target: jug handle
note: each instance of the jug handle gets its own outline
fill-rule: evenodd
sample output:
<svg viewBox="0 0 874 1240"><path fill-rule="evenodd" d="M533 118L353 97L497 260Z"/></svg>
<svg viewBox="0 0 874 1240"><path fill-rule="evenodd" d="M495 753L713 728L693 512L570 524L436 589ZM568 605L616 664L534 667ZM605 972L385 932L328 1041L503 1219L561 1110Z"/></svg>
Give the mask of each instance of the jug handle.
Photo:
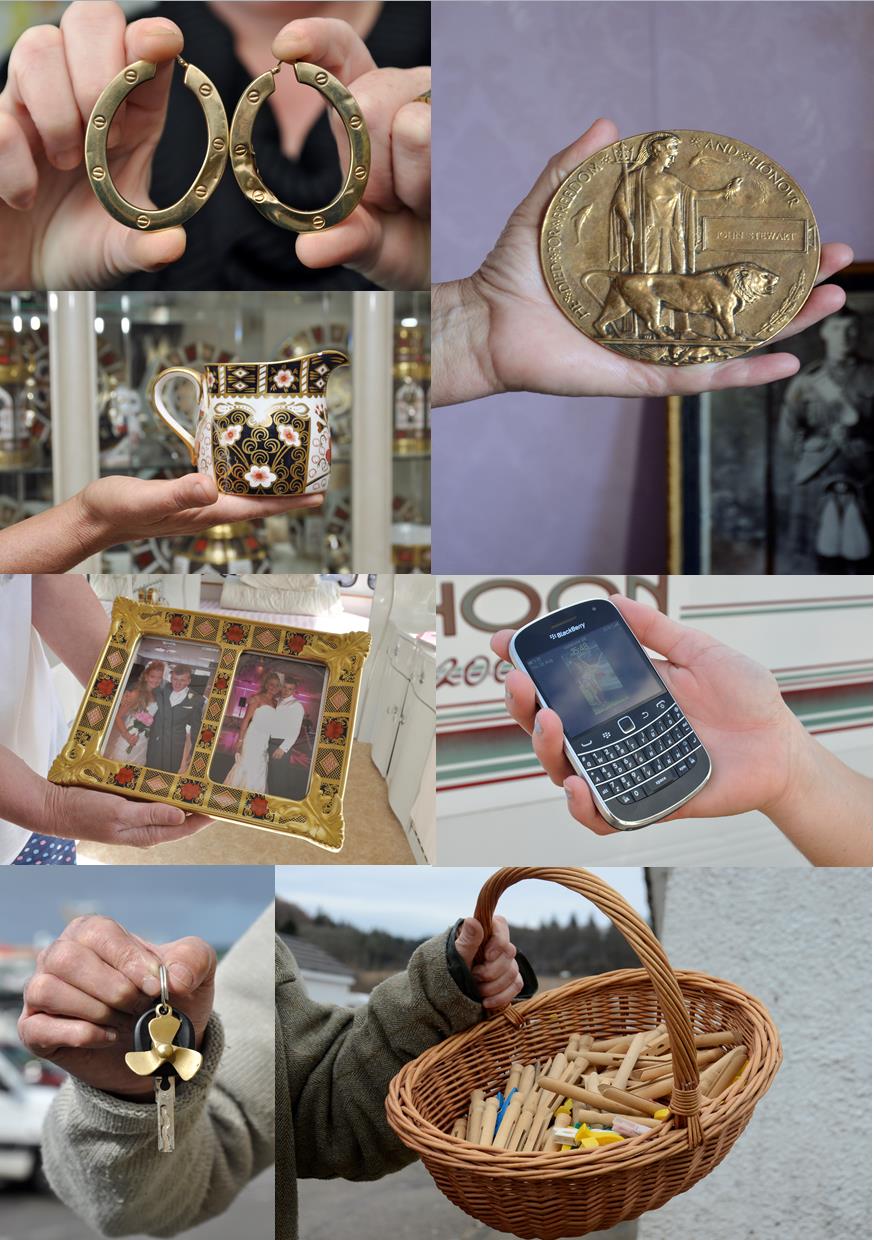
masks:
<svg viewBox="0 0 874 1240"><path fill-rule="evenodd" d="M148 392L149 399L158 417L166 423L175 434L181 438L187 447L193 464L197 465L197 460L194 436L180 424L165 404L162 394L163 387L168 380L181 376L186 378L194 384L198 391L198 404L202 395L203 376L192 368L174 366L164 370L152 379Z"/></svg>

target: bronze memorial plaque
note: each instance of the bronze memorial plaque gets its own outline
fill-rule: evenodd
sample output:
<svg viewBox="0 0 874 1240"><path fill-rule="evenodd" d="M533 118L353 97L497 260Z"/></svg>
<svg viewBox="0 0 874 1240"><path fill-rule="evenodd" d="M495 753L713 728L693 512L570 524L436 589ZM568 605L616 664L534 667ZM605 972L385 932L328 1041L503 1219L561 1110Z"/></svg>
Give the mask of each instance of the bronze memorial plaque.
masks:
<svg viewBox="0 0 874 1240"><path fill-rule="evenodd" d="M818 272L820 248L816 221L804 193L781 167L761 152L742 142L704 131L678 130L641 134L610 145L580 164L562 183L548 207L541 232L541 262L549 290L566 317L594 340L631 358L670 365L705 363L736 357L766 343L792 319L807 299Z"/></svg>

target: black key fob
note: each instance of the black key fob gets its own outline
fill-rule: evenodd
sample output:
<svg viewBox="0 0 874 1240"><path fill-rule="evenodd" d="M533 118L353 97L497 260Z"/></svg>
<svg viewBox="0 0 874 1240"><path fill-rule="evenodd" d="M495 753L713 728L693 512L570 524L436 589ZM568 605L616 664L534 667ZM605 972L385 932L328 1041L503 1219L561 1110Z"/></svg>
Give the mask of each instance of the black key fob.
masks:
<svg viewBox="0 0 874 1240"><path fill-rule="evenodd" d="M148 1026L158 1013L154 1007L144 1012L137 1021L133 1036L133 1050L140 1052L147 1052L153 1049ZM189 1018L174 1007L163 1015L171 1015L181 1022L180 1026L173 1039L174 1045L190 1049L195 1048L195 1036L193 1026ZM165 1062L153 1074L156 1079L167 1080L171 1075L177 1078L178 1074L171 1063Z"/></svg>

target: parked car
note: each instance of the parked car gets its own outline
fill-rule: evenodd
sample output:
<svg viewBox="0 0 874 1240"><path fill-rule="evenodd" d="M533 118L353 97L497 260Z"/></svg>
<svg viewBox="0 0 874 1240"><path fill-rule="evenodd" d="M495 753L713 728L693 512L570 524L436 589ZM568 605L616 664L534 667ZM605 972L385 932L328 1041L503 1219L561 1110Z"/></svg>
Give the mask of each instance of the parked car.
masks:
<svg viewBox="0 0 874 1240"><path fill-rule="evenodd" d="M5 1051L0 1051L0 1181L5 1180L41 1184L41 1170L40 1147L43 1122L56 1092L55 1085L29 1084L22 1072Z"/></svg>
<svg viewBox="0 0 874 1240"><path fill-rule="evenodd" d="M18 1042L7 1043L0 1040L0 1054L4 1055L20 1072L27 1084L60 1087L67 1075L61 1068L47 1060L41 1059L34 1055Z"/></svg>

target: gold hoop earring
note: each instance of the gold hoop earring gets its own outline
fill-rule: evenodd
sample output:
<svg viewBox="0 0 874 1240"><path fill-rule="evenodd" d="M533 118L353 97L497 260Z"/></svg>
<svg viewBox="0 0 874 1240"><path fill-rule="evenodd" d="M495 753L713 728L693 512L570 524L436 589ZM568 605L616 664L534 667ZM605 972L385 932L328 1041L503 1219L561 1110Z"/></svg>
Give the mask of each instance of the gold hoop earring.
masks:
<svg viewBox="0 0 874 1240"><path fill-rule="evenodd" d="M258 171L252 140L253 127L260 107L275 90L275 78L282 67L281 63L252 81L240 99L231 122L230 136L232 169L238 184L245 195L262 215L280 227L301 233L324 230L337 224L357 206L364 192L370 172L370 140L366 124L354 98L341 82L326 70L305 61L293 65L298 81L319 91L336 111L343 123L350 145L349 168L342 188L328 206L316 211L298 210L280 202L263 181Z"/></svg>
<svg viewBox="0 0 874 1240"><path fill-rule="evenodd" d="M154 78L157 70L156 63L141 60L130 64L108 84L99 97L87 125L85 140L85 161L87 174L93 190L106 211L115 219L128 227L147 232L181 225L199 211L213 193L225 169L228 153L228 133L227 116L215 86L205 74L180 56L176 59L184 69L184 85L197 97L207 124L208 142L206 155L195 179L183 197L170 207L150 210L133 205L119 193L108 170L107 143L110 126L118 108L135 87Z"/></svg>

